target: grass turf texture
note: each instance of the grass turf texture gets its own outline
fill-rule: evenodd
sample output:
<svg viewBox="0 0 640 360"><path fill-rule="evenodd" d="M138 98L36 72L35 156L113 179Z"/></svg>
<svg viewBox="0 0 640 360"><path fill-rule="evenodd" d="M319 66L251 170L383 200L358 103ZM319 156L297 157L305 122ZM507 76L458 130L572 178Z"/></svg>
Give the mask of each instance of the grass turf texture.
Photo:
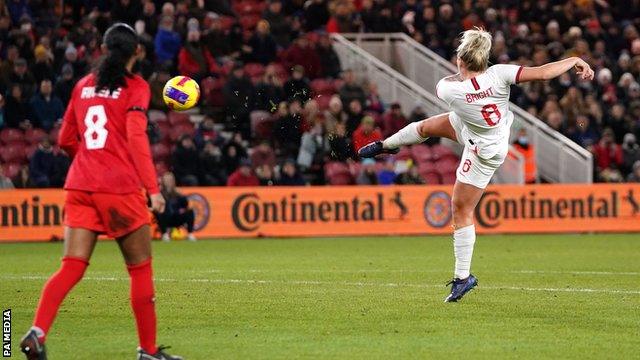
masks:
<svg viewBox="0 0 640 360"><path fill-rule="evenodd" d="M159 342L172 345L172 351L188 359L305 358L488 358L637 358L640 347L640 235L622 235L480 236L476 244L473 272L479 277L480 285L458 304L443 304L447 290L444 286L452 271L452 251L449 237L242 240L154 243L154 261L159 321ZM100 242L84 279L69 295L47 339L50 359L133 359L137 341L128 299L128 278L115 243ZM13 309L13 354L19 356L18 341L29 326L42 284L50 273L58 268L62 244L0 244L1 281L0 306Z"/></svg>

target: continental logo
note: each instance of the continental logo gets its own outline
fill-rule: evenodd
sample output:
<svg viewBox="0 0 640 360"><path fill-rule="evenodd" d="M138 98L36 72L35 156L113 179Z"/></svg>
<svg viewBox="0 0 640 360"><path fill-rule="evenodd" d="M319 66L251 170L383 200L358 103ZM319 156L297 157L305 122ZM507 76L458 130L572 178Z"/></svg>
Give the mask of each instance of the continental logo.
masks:
<svg viewBox="0 0 640 360"><path fill-rule="evenodd" d="M367 196L354 196L348 199L323 200L319 199L298 199L298 194L293 193L275 200L262 200L257 192L243 193L234 199L231 210L233 222L236 228L244 232L252 232L258 230L262 224L315 223L351 222L360 223L375 222L389 220L389 215L385 206L385 201L398 209L398 219L404 218L408 210L402 199L401 193L397 191L393 196L378 193Z"/></svg>
<svg viewBox="0 0 640 360"><path fill-rule="evenodd" d="M618 191L612 190L607 193L597 195L591 194L579 197L572 197L569 192L565 197L553 198L541 196L534 190L517 197L503 197L499 191L488 191L484 193L475 211L475 218L481 226L487 228L492 228L500 226L503 220L548 219L580 219L591 218L595 219L616 218L620 217L620 207L622 200L630 205L633 217L640 213L640 203L635 197L634 191L630 189L627 193L621 196Z"/></svg>
<svg viewBox="0 0 640 360"><path fill-rule="evenodd" d="M53 203L54 204L41 203L40 197L36 195L30 198L26 198L22 201L18 203L6 204L0 203L0 227L28 227L51 226L61 226L64 212L61 205Z"/></svg>

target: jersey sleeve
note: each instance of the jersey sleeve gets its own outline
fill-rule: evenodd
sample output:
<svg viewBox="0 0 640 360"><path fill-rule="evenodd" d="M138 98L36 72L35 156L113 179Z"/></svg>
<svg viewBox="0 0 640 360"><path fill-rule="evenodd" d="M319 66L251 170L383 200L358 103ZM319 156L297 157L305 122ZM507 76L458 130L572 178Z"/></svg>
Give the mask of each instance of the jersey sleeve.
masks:
<svg viewBox="0 0 640 360"><path fill-rule="evenodd" d="M507 64L498 64L491 67L495 75L504 85L508 86L513 84L517 84L519 82L519 78L523 67L519 65Z"/></svg>
<svg viewBox="0 0 640 360"><path fill-rule="evenodd" d="M141 79L138 81L136 81L129 91L126 111L141 111L145 112L148 108L150 100L150 89L148 83Z"/></svg>
<svg viewBox="0 0 640 360"><path fill-rule="evenodd" d="M447 80L443 79L442 79L437 83L436 88L436 96L440 99L444 101L449 105L451 101L450 90L446 83Z"/></svg>

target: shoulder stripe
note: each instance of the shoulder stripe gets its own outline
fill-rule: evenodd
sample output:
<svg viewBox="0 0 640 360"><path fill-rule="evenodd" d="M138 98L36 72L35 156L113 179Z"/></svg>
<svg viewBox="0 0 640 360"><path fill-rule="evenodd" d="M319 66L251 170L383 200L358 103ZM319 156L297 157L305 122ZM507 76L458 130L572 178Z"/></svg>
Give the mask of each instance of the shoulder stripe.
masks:
<svg viewBox="0 0 640 360"><path fill-rule="evenodd" d="M515 78L515 82L516 84L520 82L520 76L523 69L523 66L520 66L518 70Z"/></svg>
<svg viewBox="0 0 640 360"><path fill-rule="evenodd" d="M476 91L479 90L480 90L480 86L475 77L473 77L470 79L473 86Z"/></svg>

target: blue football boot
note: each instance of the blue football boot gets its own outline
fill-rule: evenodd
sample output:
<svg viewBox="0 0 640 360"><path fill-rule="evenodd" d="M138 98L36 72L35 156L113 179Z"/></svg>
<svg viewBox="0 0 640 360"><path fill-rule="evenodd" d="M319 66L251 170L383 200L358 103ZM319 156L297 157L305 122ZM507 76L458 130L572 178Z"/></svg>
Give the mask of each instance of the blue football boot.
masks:
<svg viewBox="0 0 640 360"><path fill-rule="evenodd" d="M451 293L445 298L444 302L456 302L462 298L465 294L477 286L478 282L477 278L471 274L465 279L460 279L456 278L446 284L448 285L452 284Z"/></svg>
<svg viewBox="0 0 640 360"><path fill-rule="evenodd" d="M383 154L397 154L400 150L399 148L393 149L383 149L383 141L376 141L368 144L364 146L358 150L358 156L362 158L373 158L378 155Z"/></svg>

